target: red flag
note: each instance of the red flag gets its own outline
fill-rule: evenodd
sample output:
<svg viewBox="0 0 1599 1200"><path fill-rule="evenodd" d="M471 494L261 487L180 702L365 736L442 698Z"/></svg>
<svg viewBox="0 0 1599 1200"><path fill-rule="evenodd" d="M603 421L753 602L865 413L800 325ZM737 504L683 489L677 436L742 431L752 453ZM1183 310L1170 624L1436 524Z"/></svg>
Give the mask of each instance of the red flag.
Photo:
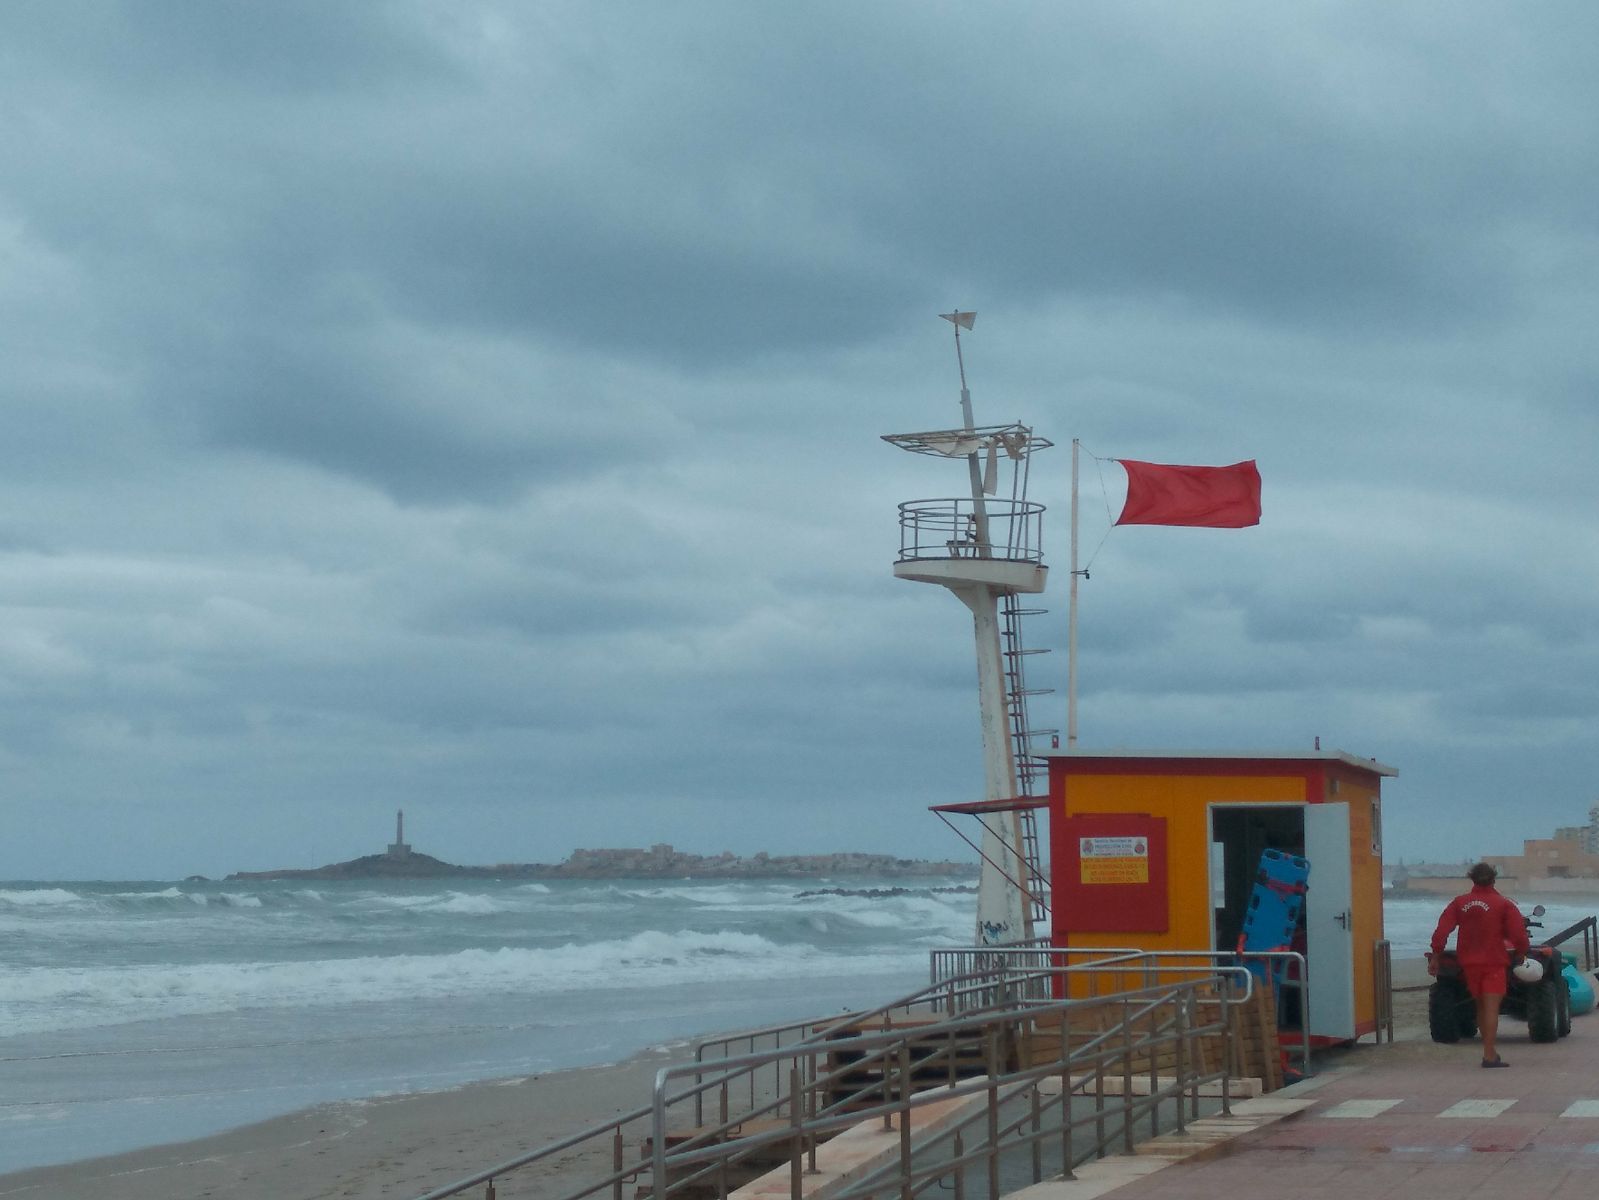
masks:
<svg viewBox="0 0 1599 1200"><path fill-rule="evenodd" d="M1117 525L1133 524L1224 528L1241 528L1258 524L1261 517L1261 479L1254 459L1223 467L1168 465L1121 459L1129 477L1127 497Z"/></svg>

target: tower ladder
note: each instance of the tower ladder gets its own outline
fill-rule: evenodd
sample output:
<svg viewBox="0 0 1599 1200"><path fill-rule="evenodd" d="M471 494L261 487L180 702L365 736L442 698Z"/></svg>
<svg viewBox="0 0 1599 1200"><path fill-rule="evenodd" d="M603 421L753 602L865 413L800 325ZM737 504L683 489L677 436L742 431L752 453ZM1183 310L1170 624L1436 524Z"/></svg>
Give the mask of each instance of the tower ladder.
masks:
<svg viewBox="0 0 1599 1200"><path fill-rule="evenodd" d="M1028 697L1052 693L1052 688L1027 688L1025 662L1029 656L1050 653L1047 648L1027 648L1024 642L1022 627L1024 617L1043 615L1048 610L1023 607L1017 595L1011 592L1003 597L1001 616L1002 653L1005 665L1006 703L1010 726L1018 796L1032 796L1038 779L1047 775L1047 761L1032 751L1033 738L1055 734L1057 730L1031 728L1028 715ZM1049 884L1044 871L1037 828L1036 809L1022 809L1017 815L1034 922L1049 917Z"/></svg>

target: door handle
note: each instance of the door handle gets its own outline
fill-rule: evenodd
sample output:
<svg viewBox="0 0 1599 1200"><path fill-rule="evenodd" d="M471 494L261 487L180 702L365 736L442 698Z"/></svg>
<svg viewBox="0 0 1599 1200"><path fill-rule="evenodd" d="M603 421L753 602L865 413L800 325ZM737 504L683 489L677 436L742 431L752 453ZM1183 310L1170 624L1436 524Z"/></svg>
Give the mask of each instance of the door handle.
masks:
<svg viewBox="0 0 1599 1200"><path fill-rule="evenodd" d="M1348 930L1350 927L1351 912L1347 909L1337 914L1333 918L1343 929Z"/></svg>

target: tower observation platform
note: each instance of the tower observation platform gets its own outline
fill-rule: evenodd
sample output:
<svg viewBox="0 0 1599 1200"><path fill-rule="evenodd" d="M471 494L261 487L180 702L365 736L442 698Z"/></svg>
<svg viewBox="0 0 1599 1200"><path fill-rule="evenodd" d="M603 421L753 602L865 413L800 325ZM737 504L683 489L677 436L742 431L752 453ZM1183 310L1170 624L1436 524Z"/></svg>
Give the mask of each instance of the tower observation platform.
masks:
<svg viewBox="0 0 1599 1200"><path fill-rule="evenodd" d="M974 585L990 588L1000 595L1035 594L1045 591L1048 569L1043 565L1042 532L1043 505L1025 500L1027 464L1031 453L1053 445L1020 423L1002 426L887 435L882 439L910 452L952 458L976 457L986 464L982 469L983 484L991 490L1001 452L1019 469L1012 472L1013 497L1006 499L985 495L914 500L899 504L900 548L893 574L898 578L947 586Z"/></svg>

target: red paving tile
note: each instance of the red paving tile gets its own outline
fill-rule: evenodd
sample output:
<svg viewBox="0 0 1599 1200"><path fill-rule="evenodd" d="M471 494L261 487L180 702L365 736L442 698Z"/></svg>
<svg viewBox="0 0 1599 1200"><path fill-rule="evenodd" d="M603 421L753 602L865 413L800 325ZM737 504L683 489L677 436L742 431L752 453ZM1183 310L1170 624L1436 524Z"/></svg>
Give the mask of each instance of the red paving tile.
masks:
<svg viewBox="0 0 1599 1200"><path fill-rule="evenodd" d="M1533 1045L1509 1022L1501 1037L1501 1054L1513 1064L1510 1070L1482 1071L1475 1043L1446 1048L1419 1043L1359 1047L1296 1094L1316 1102L1299 1115L1238 1137L1220 1155L1181 1162L1115 1190L1115 1200L1375 1200L1468 1200L1474 1196L1502 1200L1595 1200L1599 1195L1599 1117L1562 1117L1574 1100L1599 1100L1599 1014L1579 1020L1571 1037L1553 1045ZM1327 1118L1324 1114L1342 1101L1388 1099L1400 1103L1373 1117ZM1470 1100L1514 1101L1499 1116L1439 1116L1453 1105Z"/></svg>

